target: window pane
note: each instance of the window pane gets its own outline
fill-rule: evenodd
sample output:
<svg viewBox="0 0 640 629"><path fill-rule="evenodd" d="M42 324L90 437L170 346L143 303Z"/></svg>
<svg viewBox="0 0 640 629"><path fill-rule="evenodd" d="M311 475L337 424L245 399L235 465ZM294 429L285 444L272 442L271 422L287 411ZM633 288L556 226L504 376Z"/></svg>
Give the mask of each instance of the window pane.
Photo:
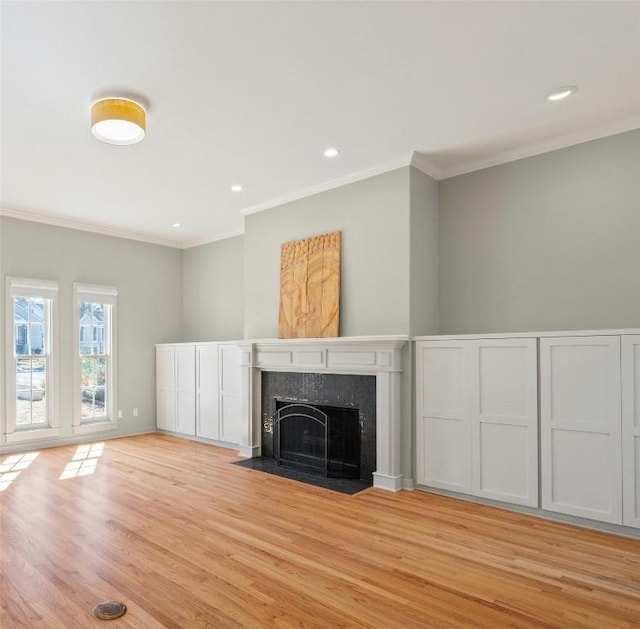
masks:
<svg viewBox="0 0 640 629"><path fill-rule="evenodd" d="M91 338L92 330L91 326L84 326L84 325L80 327L80 354L82 355L91 354L92 346L92 342Z"/></svg>
<svg viewBox="0 0 640 629"><path fill-rule="evenodd" d="M94 325L100 325L104 323L104 304L93 304L93 321Z"/></svg>
<svg viewBox="0 0 640 629"><path fill-rule="evenodd" d="M111 383L107 381L108 357L104 355L110 352L106 337L105 320L109 306L99 303L81 302L79 306L79 326L81 377L81 420L104 419L107 415L106 401Z"/></svg>
<svg viewBox="0 0 640 629"><path fill-rule="evenodd" d="M82 386L85 387L92 388L98 386L104 386L106 381L106 358L101 358L87 357L81 359L82 377Z"/></svg>
<svg viewBox="0 0 640 629"><path fill-rule="evenodd" d="M32 389L32 402L31 406L32 410L32 424L39 424L46 423L47 419L46 412L46 403L45 390L44 387L40 389Z"/></svg>
<svg viewBox="0 0 640 629"><path fill-rule="evenodd" d="M16 323L28 322L28 298L24 297L14 297L14 319Z"/></svg>
<svg viewBox="0 0 640 629"><path fill-rule="evenodd" d="M91 304L85 302L81 302L79 306L79 319L81 325L91 325L92 321Z"/></svg>
<svg viewBox="0 0 640 629"><path fill-rule="evenodd" d="M104 326L98 327L93 327L93 354L105 354L104 337Z"/></svg>
<svg viewBox="0 0 640 629"><path fill-rule="evenodd" d="M99 387L93 388L89 387L82 387L82 419L103 417L106 415L105 396L105 387Z"/></svg>
<svg viewBox="0 0 640 629"><path fill-rule="evenodd" d="M46 364L45 359L30 359L18 359L16 363L16 425L23 426L45 423L47 419L46 408Z"/></svg>
<svg viewBox="0 0 640 629"><path fill-rule="evenodd" d="M34 324L32 323L30 327L30 350L31 354L39 355L44 353L44 326L41 324Z"/></svg>
<svg viewBox="0 0 640 629"><path fill-rule="evenodd" d="M31 421L31 404L30 400L20 399L19 395L16 401L16 426L21 426L30 425Z"/></svg>
<svg viewBox="0 0 640 629"><path fill-rule="evenodd" d="M15 355L23 355L28 354L28 326L25 324L19 324L15 326Z"/></svg>
<svg viewBox="0 0 640 629"><path fill-rule="evenodd" d="M42 299L32 297L29 301L30 303L30 316L31 322L44 323L44 300Z"/></svg>
<svg viewBox="0 0 640 629"><path fill-rule="evenodd" d="M94 416L95 400L95 389L87 387L82 387L82 418L90 418Z"/></svg>

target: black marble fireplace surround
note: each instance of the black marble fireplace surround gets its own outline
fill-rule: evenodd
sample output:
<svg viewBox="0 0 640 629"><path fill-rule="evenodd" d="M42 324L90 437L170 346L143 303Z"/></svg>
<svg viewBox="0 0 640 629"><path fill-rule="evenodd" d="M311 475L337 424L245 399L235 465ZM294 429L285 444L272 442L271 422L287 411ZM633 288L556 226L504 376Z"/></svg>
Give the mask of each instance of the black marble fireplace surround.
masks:
<svg viewBox="0 0 640 629"><path fill-rule="evenodd" d="M290 372L278 372L262 371L262 397L261 401L262 417L262 457L272 458L274 453L274 419L278 405L297 402L319 406L357 409L360 432L360 480L372 484L372 474L376 468L376 377L371 375L329 374Z"/></svg>

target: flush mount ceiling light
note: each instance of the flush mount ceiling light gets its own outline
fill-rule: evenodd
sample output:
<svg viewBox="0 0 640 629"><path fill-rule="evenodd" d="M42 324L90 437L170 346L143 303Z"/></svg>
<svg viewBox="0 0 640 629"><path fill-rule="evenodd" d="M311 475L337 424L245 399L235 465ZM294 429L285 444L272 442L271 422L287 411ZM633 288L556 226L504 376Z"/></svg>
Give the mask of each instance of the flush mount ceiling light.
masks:
<svg viewBox="0 0 640 629"><path fill-rule="evenodd" d="M179 222L177 222L172 224L172 227L177 228L181 227L181 223Z"/></svg>
<svg viewBox="0 0 640 629"><path fill-rule="evenodd" d="M237 184L232 186L231 187L231 191L235 192L239 192L242 191L242 186Z"/></svg>
<svg viewBox="0 0 640 629"><path fill-rule="evenodd" d="M146 124L146 111L138 102L122 98L106 98L95 102L91 108L92 134L99 140L106 143L120 145L128 145L137 143L144 139Z"/></svg>
<svg viewBox="0 0 640 629"><path fill-rule="evenodd" d="M565 99L577 91L577 87L573 86L564 86L555 89L547 96L547 100L552 101L559 101Z"/></svg>
<svg viewBox="0 0 640 629"><path fill-rule="evenodd" d="M339 153L338 149L331 147L332 148L327 148L324 152L324 156L328 158L332 158L337 157Z"/></svg>

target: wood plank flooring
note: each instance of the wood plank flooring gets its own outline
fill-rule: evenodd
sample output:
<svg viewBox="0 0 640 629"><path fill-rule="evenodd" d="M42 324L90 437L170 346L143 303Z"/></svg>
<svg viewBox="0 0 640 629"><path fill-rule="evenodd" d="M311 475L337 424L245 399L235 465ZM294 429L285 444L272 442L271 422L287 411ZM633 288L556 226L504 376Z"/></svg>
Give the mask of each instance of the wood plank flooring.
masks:
<svg viewBox="0 0 640 629"><path fill-rule="evenodd" d="M87 629L106 625L90 616L93 606L106 599L125 601L129 612L121 619L107 622L110 628L362 628L587 628L608 629L640 627L640 542L420 492L391 493L371 489L351 497L231 465L237 458L235 452L157 434L107 441L90 451L73 446L43 450L31 461L3 455L1 503L1 628Z"/></svg>

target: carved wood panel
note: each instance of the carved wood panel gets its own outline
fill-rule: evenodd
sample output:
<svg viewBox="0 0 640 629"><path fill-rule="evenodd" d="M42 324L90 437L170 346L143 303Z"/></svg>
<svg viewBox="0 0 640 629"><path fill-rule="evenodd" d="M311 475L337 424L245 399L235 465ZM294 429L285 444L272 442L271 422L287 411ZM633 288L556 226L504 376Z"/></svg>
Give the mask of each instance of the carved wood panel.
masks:
<svg viewBox="0 0 640 629"><path fill-rule="evenodd" d="M337 231L302 240L283 243L281 249L279 330L279 338L306 338L337 337L339 329L340 262L341 232Z"/></svg>

